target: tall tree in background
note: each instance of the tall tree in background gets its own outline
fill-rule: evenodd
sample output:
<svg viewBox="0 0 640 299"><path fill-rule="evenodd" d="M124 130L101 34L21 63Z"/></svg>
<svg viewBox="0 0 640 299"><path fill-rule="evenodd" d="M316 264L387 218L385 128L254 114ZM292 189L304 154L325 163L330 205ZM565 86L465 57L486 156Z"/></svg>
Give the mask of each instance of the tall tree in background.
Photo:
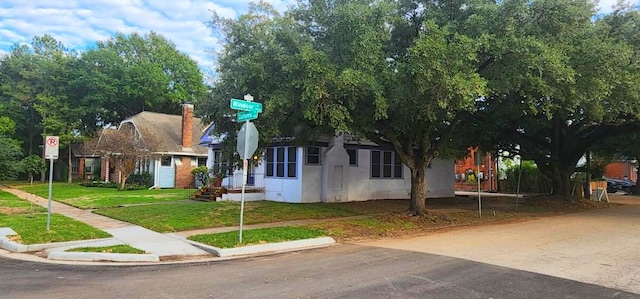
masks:
<svg viewBox="0 0 640 299"><path fill-rule="evenodd" d="M465 23L467 19L441 18L450 11L475 10L471 5L460 6L457 0L442 4L431 1L310 1L281 16L265 4L258 5L237 20L226 20L214 16L212 27L221 29L227 43L219 58L219 78L213 93L220 108L239 92L250 92L266 105L264 117L266 140L278 136L306 137L309 131L300 129L318 127L356 134L393 149L398 157L411 171L411 211L415 216L426 213L426 170L431 160L440 154L447 154L459 148L456 137L462 118L474 109L474 101L485 93L485 81L476 73L478 41L460 32L454 22ZM231 131L228 125L220 124L224 130ZM216 114L211 108L207 113Z"/></svg>
<svg viewBox="0 0 640 299"><path fill-rule="evenodd" d="M81 62L77 67L72 85L81 102L87 105L98 114L95 121L99 124L117 124L128 117L143 111L177 114L180 110L180 105L184 103L198 103L206 93L202 75L195 61L185 54L178 51L173 43L157 33L152 32L144 35L133 33L129 35L119 34L107 41L99 41L96 48L88 51L82 55Z"/></svg>
<svg viewBox="0 0 640 299"><path fill-rule="evenodd" d="M573 187L570 180L578 161L593 143L608 136L622 135L638 128L640 113L640 70L639 47L626 40L635 35L637 40L637 30L622 31L623 28L638 28L639 24L626 16L637 11L617 12L610 17L594 21L595 9L593 1L564 1L544 0L528 1L508 0L501 3L495 13L495 17L486 20L491 35L480 56L481 65L480 72L488 81L491 94L478 102L479 110L475 123L478 129L476 136L487 137L484 144L495 145L521 155L526 159L533 159L543 174L553 181L553 193L557 195L570 195Z"/></svg>

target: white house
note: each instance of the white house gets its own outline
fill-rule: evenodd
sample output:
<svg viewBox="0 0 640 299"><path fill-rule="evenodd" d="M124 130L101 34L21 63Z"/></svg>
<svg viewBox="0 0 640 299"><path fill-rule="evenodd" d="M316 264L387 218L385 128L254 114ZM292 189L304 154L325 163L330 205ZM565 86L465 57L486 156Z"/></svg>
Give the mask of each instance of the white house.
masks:
<svg viewBox="0 0 640 299"><path fill-rule="evenodd" d="M258 166L250 167L247 186L254 192L246 194L245 200L258 200L263 199L291 203L361 201L375 199L404 199L410 197L411 183L411 176L409 168L403 165L392 150L383 148L371 142L356 142L341 134L324 141L319 141L307 146L295 146L285 143L275 143L267 148ZM427 197L454 197L454 168L455 164L453 160L434 159L427 170ZM225 164L221 159L220 138L211 135L212 126L205 131L200 141L200 145L208 147L207 167L211 168ZM231 189L239 189L242 185L242 170L236 170L223 180L223 185ZM232 200L239 199L239 196L230 195Z"/></svg>

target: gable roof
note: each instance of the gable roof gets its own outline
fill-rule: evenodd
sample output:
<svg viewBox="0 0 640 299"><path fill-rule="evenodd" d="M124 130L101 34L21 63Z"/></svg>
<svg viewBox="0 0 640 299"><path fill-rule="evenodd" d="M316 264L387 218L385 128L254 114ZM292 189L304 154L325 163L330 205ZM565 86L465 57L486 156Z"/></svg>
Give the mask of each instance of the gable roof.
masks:
<svg viewBox="0 0 640 299"><path fill-rule="evenodd" d="M122 123L133 123L135 127L144 132L148 132L155 135L155 139L159 142L158 146L159 152L170 153L181 153L187 155L196 155L201 156L207 154L207 149L198 145L201 135L205 128L200 118L193 118L192 143L191 150L183 149L182 144L182 116L151 112L146 111L135 115L123 121Z"/></svg>

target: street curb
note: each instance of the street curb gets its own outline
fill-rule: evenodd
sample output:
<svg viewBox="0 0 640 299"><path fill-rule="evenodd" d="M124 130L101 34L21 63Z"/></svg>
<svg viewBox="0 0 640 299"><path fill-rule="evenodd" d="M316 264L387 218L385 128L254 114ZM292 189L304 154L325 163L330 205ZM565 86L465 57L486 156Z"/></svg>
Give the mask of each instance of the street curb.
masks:
<svg viewBox="0 0 640 299"><path fill-rule="evenodd" d="M186 241L202 249L219 257L226 257L268 253L277 252L285 252L329 246L337 243L332 237L320 237L320 238L308 239L282 242L265 244L253 245L234 248L219 248L196 242L188 240Z"/></svg>
<svg viewBox="0 0 640 299"><path fill-rule="evenodd" d="M56 260L73 261L91 261L96 262L100 261L123 262L159 262L160 260L158 255L154 254L136 254L114 253L81 252L50 252L46 259Z"/></svg>
<svg viewBox="0 0 640 299"><path fill-rule="evenodd" d="M63 247L77 247L77 245L81 245L90 244L96 242L101 242L108 241L114 238L95 239L63 242L38 244L26 245L15 242L9 239L5 236L0 235L0 248L2 248L9 251L21 253L39 251L47 249Z"/></svg>

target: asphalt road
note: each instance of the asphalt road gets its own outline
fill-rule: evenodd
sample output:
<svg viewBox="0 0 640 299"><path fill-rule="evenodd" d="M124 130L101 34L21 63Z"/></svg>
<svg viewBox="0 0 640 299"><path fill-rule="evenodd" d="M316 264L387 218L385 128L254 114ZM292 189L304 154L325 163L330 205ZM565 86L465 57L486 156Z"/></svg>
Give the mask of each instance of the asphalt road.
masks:
<svg viewBox="0 0 640 299"><path fill-rule="evenodd" d="M357 245L338 245L322 249L239 260L194 264L119 267L62 265L38 263L0 258L0 298L225 298L640 298L639 295L576 281L439 255L403 250Z"/></svg>

